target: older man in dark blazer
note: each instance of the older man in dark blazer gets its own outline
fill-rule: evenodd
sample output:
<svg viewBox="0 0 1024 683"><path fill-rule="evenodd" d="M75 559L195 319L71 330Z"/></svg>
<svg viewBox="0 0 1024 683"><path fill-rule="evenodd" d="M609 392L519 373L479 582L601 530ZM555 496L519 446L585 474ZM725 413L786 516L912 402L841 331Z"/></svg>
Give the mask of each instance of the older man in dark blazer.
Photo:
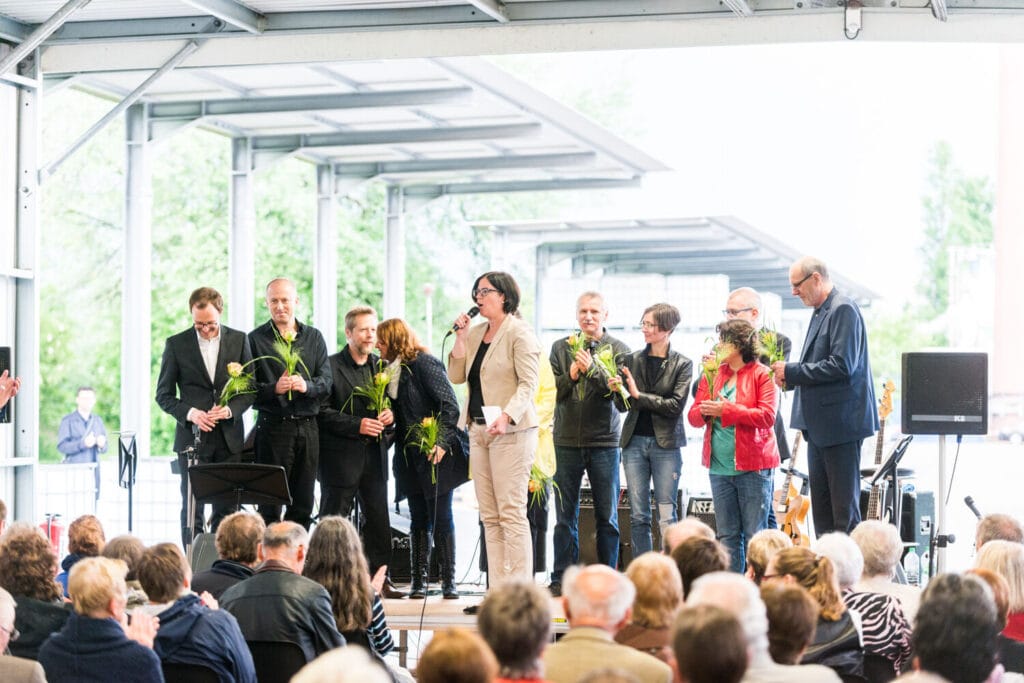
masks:
<svg viewBox="0 0 1024 683"><path fill-rule="evenodd" d="M796 388L790 426L802 430L807 444L812 511L816 536L837 531L848 533L859 523L859 476L860 452L863 439L874 434L879 426L864 322L856 303L836 290L830 279L827 267L821 260L805 256L791 266L789 274L793 292L805 305L815 308L798 362L777 362L772 365L776 383L785 388Z"/></svg>
<svg viewBox="0 0 1024 683"><path fill-rule="evenodd" d="M189 303L194 326L167 339L157 383L156 400L161 409L176 419L174 450L178 452L183 503L181 518L183 545L189 545L192 536L204 529L202 506L197 506L192 524L187 518L187 450L197 444L197 458L203 462L223 463L239 461L244 441L243 413L253 404L254 394L239 394L222 406L218 400L229 377L228 368L229 363L247 364L252 358L246 334L219 324L224 299L214 288L202 287L191 293ZM234 505L217 504L213 506L210 531L215 531L223 518L235 511Z"/></svg>

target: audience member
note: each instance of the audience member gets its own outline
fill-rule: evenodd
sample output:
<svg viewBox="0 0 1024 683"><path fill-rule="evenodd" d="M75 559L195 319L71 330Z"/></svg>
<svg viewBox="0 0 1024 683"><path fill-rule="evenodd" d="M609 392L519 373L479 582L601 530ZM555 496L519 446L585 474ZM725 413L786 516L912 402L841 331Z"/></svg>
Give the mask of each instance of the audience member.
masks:
<svg viewBox="0 0 1024 683"><path fill-rule="evenodd" d="M741 625L735 616L723 609L710 604L683 608L679 613L673 628L673 660L677 683L740 683L747 668L749 658L746 641Z"/></svg>
<svg viewBox="0 0 1024 683"><path fill-rule="evenodd" d="M416 671L416 680L420 683L492 683L498 672L498 664L494 656L480 636L467 630L455 628L436 632L430 642L421 654Z"/></svg>
<svg viewBox="0 0 1024 683"><path fill-rule="evenodd" d="M1003 577L988 569L974 568L965 572L965 574L977 576L985 581L992 591L997 613L997 626L1001 630L1006 626L1009 609L1009 585ZM1024 673L1024 643L1011 639L1000 633L997 637L998 654L1000 663L1010 672Z"/></svg>
<svg viewBox="0 0 1024 683"><path fill-rule="evenodd" d="M69 553L61 562L62 571L56 577L63 589L64 596L68 598L68 575L71 568L80 560L89 557L96 557L100 555L105 544L105 537L103 528L98 518L93 515L83 515L74 520L68 528L68 547Z"/></svg>
<svg viewBox="0 0 1024 683"><path fill-rule="evenodd" d="M765 529L754 534L748 545L746 557L746 570L745 575L756 584L760 585L769 561L778 551L794 546L791 538L778 529Z"/></svg>
<svg viewBox="0 0 1024 683"><path fill-rule="evenodd" d="M290 683L391 683L391 679L379 661L374 658L363 648L355 647L346 647L333 650L321 655L305 666L292 678Z"/></svg>
<svg viewBox="0 0 1024 683"><path fill-rule="evenodd" d="M126 568L123 562L100 557L89 557L78 562L71 570L68 583L74 610L61 630L48 638L39 650L39 660L50 683L107 683L115 678L135 683L164 682L159 658L152 648L158 620L142 613L134 615L129 626L126 611L126 585L124 579Z"/></svg>
<svg viewBox="0 0 1024 683"><path fill-rule="evenodd" d="M635 586L636 594L633 604L631 621L615 634L615 641L654 656L667 663L671 663L672 633L672 623L683 599L683 585L674 561L662 554L651 551L633 559L625 573Z"/></svg>
<svg viewBox="0 0 1024 683"><path fill-rule="evenodd" d="M170 543L160 543L146 550L138 564L139 581L153 602L164 607L158 612L159 628L154 643L154 649L163 664L186 664L204 666L216 672L221 683L257 683L252 657L234 617L228 612L209 608L190 589L191 569L186 558L177 545Z"/></svg>
<svg viewBox="0 0 1024 683"><path fill-rule="evenodd" d="M584 568L570 567L563 576L563 604L570 628L562 639L545 650L543 657L547 678L556 683L574 683L587 672L610 666L618 667L636 675L641 683L668 682L672 676L671 668L654 657L614 642L614 636L630 619L635 589L625 576L604 565L592 565Z"/></svg>
<svg viewBox="0 0 1024 683"><path fill-rule="evenodd" d="M379 594L371 584L368 565L357 531L351 522L337 515L321 518L312 534L302 575L318 583L326 589L331 599L331 605L337 628L349 644L360 644L382 659L395 647L387 625L383 603ZM383 581L386 564L378 572Z"/></svg>
<svg viewBox="0 0 1024 683"><path fill-rule="evenodd" d="M127 611L131 612L135 609L148 603L149 599L137 578L136 571L137 564L145 550L145 546L140 539L129 534L125 534L116 537L107 542L103 549L101 555L110 559L119 559L127 565L126 583L128 590Z"/></svg>
<svg viewBox="0 0 1024 683"><path fill-rule="evenodd" d="M478 611L477 626L481 635L496 657L500 668L497 681L503 683L524 682L543 683L541 656L551 637L552 618L547 593L531 581L513 580L492 588L486 595Z"/></svg>
<svg viewBox="0 0 1024 683"><path fill-rule="evenodd" d="M1024 544L998 539L989 541L980 547L976 560L976 567L987 569L1001 576L1007 581L1008 589L1009 612L1006 625L1002 632L1004 636L1017 641L1024 641Z"/></svg>
<svg viewBox="0 0 1024 683"><path fill-rule="evenodd" d="M896 569L901 559L904 549L902 540L895 525L877 520L864 520L851 532L851 537L861 550L864 565L861 578L852 586L854 591L886 594L897 598L900 602L908 622L913 623L920 600L920 588L895 582Z"/></svg>
<svg viewBox="0 0 1024 683"><path fill-rule="evenodd" d="M687 539L694 536L700 536L711 540L715 540L715 533L713 529L698 518L693 516L688 516L666 527L662 542L664 553L670 555L674 548Z"/></svg>
<svg viewBox="0 0 1024 683"><path fill-rule="evenodd" d="M237 619L246 641L290 641L300 645L308 662L330 649L344 645L346 641L337 629L331 607L330 595L321 585L300 575L304 566L308 544L308 534L300 524L293 522L278 522L268 526L258 550L258 556L262 562L253 576L230 587L222 595L220 605Z"/></svg>
<svg viewBox="0 0 1024 683"><path fill-rule="evenodd" d="M898 600L890 595L872 592L855 592L852 587L862 574L864 561L858 546L850 537L841 532L833 532L817 539L816 549L819 555L829 558L833 564L842 598L858 625L865 654L884 658L892 665L891 675L897 675L908 665L911 655L911 626Z"/></svg>
<svg viewBox="0 0 1024 683"><path fill-rule="evenodd" d="M6 656L9 642L17 640L20 634L15 627L15 611L16 605L12 595L0 587L0 679L6 683L45 683L44 673L40 664L34 661L14 656Z"/></svg>
<svg viewBox="0 0 1024 683"><path fill-rule="evenodd" d="M761 586L760 595L765 605L768 622L768 648L773 660L780 664L793 665L798 664L813 639L820 611L819 605L802 586L793 583L769 582Z"/></svg>
<svg viewBox="0 0 1024 683"><path fill-rule="evenodd" d="M983 517L978 522L976 528L976 549L980 549L986 543L993 540L1002 540L1017 543L1024 543L1024 528L1016 518L1008 514L993 513Z"/></svg>
<svg viewBox="0 0 1024 683"><path fill-rule="evenodd" d="M839 683L840 679L831 669L818 665L785 665L774 662L770 656L768 634L769 626L764 603L760 599L757 586L741 575L725 571L708 574L696 580L686 602L686 606L711 605L721 607L737 618L743 630L750 658L742 683Z"/></svg>
<svg viewBox="0 0 1024 683"><path fill-rule="evenodd" d="M947 573L934 576L923 593L914 627L913 638L915 669L941 676L951 683L980 683L987 680L996 666L996 637L998 633L996 610L991 591L986 583L978 577Z"/></svg>
<svg viewBox="0 0 1024 683"><path fill-rule="evenodd" d="M685 540L673 549L671 556L677 567L682 583L684 597L688 594L692 584L696 579L705 574L729 569L730 562L728 552L723 545L716 540L707 539L703 537L692 537Z"/></svg>
<svg viewBox="0 0 1024 683"><path fill-rule="evenodd" d="M805 588L821 607L814 639L802 659L803 663L818 663L828 666L842 676L862 676L864 651L862 647L858 628L842 600L833 564L828 558L816 554L807 548L794 546L780 551L770 561L764 579L775 578L794 581Z"/></svg>
<svg viewBox="0 0 1024 683"><path fill-rule="evenodd" d="M52 632L60 630L68 619L70 611L63 601L61 586L54 579L57 569L57 559L52 546L37 528L25 522L18 522L11 525L0 540L0 584L13 595L18 605L14 626L20 633L20 637L9 644L10 650L16 656L36 660L39 648Z"/></svg>
<svg viewBox="0 0 1024 683"><path fill-rule="evenodd" d="M199 572L193 577L192 588L199 593L206 591L219 600L224 591L235 584L252 576L259 561L256 552L266 530L265 522L260 515L240 511L225 517L218 527L215 538L215 544L219 557L209 569Z"/></svg>
<svg viewBox="0 0 1024 683"><path fill-rule="evenodd" d="M635 676L628 672L618 668L606 668L593 671L580 678L576 683L640 683L639 679Z"/></svg>

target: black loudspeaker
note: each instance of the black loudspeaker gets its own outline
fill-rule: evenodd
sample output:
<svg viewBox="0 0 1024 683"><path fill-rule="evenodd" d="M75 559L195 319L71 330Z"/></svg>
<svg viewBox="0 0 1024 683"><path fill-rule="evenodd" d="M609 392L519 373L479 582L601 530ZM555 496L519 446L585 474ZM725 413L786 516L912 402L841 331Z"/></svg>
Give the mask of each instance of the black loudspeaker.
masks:
<svg viewBox="0 0 1024 683"><path fill-rule="evenodd" d="M717 533L717 525L713 498L709 497L691 497L688 502L685 517L695 517L706 524Z"/></svg>
<svg viewBox="0 0 1024 683"><path fill-rule="evenodd" d="M901 537L905 543L915 543L917 552L919 555L928 550L935 517L935 492L919 491L915 493L904 493L900 531Z"/></svg>
<svg viewBox="0 0 1024 683"><path fill-rule="evenodd" d="M411 561L410 552L411 548L409 534L409 520L401 515L395 514L393 509L390 516L392 538L391 559L389 565L388 573L394 582L401 583L407 583L411 581ZM439 581L436 553L432 553L428 574L430 583L435 583Z"/></svg>
<svg viewBox="0 0 1024 683"><path fill-rule="evenodd" d="M987 353L933 352L915 352L902 354L902 432L906 434L947 435L985 435L988 429Z"/></svg>
<svg viewBox="0 0 1024 683"><path fill-rule="evenodd" d="M580 565L593 564L598 562L596 547L596 527L592 491L588 488L582 488L580 494L580 500L578 525ZM618 569L625 569L634 557L630 533L631 523L631 513L627 488L621 488L617 506L620 541ZM651 496L651 506L652 548L659 551L662 546L659 521L659 514L653 490ZM682 515L682 491L677 490L677 516Z"/></svg>

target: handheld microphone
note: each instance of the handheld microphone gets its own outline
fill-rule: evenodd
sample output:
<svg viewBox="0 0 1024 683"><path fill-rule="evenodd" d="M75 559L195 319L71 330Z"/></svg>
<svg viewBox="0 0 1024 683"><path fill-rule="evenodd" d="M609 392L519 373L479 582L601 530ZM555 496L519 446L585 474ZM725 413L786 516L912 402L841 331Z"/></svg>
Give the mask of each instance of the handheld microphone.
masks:
<svg viewBox="0 0 1024 683"><path fill-rule="evenodd" d="M981 520L983 516L979 510L976 506L974 501L972 497L968 495L964 498L964 502L977 518L977 519Z"/></svg>
<svg viewBox="0 0 1024 683"><path fill-rule="evenodd" d="M466 315L471 319L475 317L479 312L479 306L473 306L466 311ZM453 324L452 326L445 336L446 338L459 329L458 324Z"/></svg>

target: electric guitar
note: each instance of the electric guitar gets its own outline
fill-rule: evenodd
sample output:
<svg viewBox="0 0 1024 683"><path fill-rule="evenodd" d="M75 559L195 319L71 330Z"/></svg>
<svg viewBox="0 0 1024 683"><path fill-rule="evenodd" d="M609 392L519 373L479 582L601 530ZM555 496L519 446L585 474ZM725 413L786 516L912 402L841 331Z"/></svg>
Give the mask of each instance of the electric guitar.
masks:
<svg viewBox="0 0 1024 683"><path fill-rule="evenodd" d="M799 490L793 483L793 477L802 436L801 432L797 432L793 445L790 462L783 485L780 490L776 492L777 501L783 501L776 508L776 517L781 520L780 528L792 541L795 546L810 547L810 540L801 524L805 524L810 505L809 498L801 495Z"/></svg>
<svg viewBox="0 0 1024 683"><path fill-rule="evenodd" d="M879 403L878 413L880 425L876 440L875 471L881 466L882 460L885 424L886 420L892 411L892 394L895 390L895 383L890 378L883 386L883 393ZM872 520L883 520L883 512L881 504L886 490L886 482L880 481L871 487L867 511L865 519Z"/></svg>

